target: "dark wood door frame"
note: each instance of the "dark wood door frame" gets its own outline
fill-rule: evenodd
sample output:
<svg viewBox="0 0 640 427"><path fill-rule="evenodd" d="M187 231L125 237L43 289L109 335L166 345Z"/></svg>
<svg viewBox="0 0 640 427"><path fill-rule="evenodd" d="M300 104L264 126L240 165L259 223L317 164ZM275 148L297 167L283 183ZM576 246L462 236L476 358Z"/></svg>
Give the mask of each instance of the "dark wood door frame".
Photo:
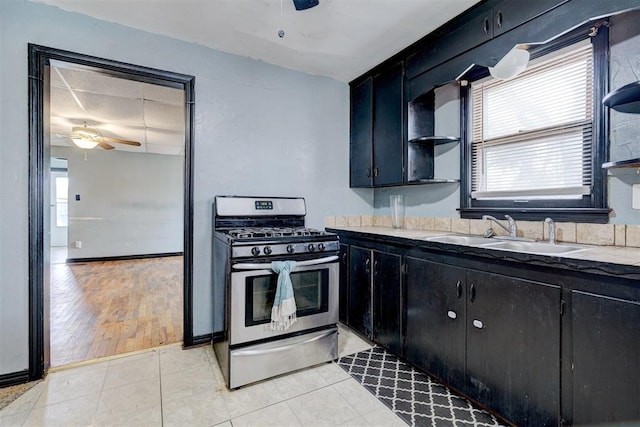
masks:
<svg viewBox="0 0 640 427"><path fill-rule="evenodd" d="M184 90L185 96L185 152L184 175L184 255L183 346L188 347L194 345L193 326L193 151L195 89L195 77L57 49L33 44L28 45L29 131L29 280L29 379L41 379L45 374L45 352L49 352L46 346L45 315L44 282L46 278L45 265L44 230L48 225L44 224L45 179L46 153L49 153L50 142L45 140L45 110L48 114L46 86L47 70L51 60L56 60L74 64L80 67L87 67L109 75Z"/></svg>

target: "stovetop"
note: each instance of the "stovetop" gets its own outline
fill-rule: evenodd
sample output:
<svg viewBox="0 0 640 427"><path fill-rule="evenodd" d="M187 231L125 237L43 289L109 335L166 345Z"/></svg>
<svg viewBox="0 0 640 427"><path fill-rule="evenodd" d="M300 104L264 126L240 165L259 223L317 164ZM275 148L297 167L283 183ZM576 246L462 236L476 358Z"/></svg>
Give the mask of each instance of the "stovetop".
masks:
<svg viewBox="0 0 640 427"><path fill-rule="evenodd" d="M311 236L309 237L326 235L329 233L315 229L303 227L248 227L225 230L221 231L229 236L230 239L249 239L286 237Z"/></svg>

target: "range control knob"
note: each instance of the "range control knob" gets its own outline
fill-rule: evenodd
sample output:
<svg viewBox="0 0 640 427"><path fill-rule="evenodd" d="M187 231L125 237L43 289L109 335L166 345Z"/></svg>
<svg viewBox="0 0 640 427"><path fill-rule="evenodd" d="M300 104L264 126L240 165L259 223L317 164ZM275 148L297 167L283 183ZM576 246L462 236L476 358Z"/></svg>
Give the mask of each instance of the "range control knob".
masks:
<svg viewBox="0 0 640 427"><path fill-rule="evenodd" d="M272 250L270 246L265 246L263 250L264 254L266 255L270 255L272 252Z"/></svg>
<svg viewBox="0 0 640 427"><path fill-rule="evenodd" d="M325 249L325 245L323 243L319 243L317 246L318 250L320 251L324 251Z"/></svg>
<svg viewBox="0 0 640 427"><path fill-rule="evenodd" d="M314 244L310 243L311 244L308 244L307 248L309 252L314 252L315 250L316 249Z"/></svg>
<svg viewBox="0 0 640 427"><path fill-rule="evenodd" d="M253 247L251 250L252 255L254 256L258 256L260 253L260 248L256 247Z"/></svg>
<svg viewBox="0 0 640 427"><path fill-rule="evenodd" d="M295 247L293 245L289 244L286 249L288 253L292 254L293 253L295 252Z"/></svg>

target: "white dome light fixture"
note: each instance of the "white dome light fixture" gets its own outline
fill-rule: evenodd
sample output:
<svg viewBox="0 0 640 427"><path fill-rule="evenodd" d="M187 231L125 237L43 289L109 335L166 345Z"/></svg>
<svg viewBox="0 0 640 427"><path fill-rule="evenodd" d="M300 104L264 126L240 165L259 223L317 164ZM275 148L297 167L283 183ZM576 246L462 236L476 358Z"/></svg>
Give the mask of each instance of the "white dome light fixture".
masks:
<svg viewBox="0 0 640 427"><path fill-rule="evenodd" d="M87 149L91 149L96 147L100 141L101 135L96 129L91 128L87 127L85 122L85 125L81 127L73 127L70 137L74 144L80 148Z"/></svg>
<svg viewBox="0 0 640 427"><path fill-rule="evenodd" d="M494 78L500 80L508 80L515 77L526 69L530 58L530 53L526 50L526 46L516 45L493 67L488 67L490 75Z"/></svg>

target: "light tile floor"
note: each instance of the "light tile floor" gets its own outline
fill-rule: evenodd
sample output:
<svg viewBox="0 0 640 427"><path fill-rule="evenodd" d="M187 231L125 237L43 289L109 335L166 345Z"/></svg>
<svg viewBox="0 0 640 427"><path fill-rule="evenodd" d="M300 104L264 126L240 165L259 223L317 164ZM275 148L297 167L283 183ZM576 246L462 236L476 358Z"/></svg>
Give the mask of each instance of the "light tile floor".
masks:
<svg viewBox="0 0 640 427"><path fill-rule="evenodd" d="M37 385L0 412L0 426L243 426L331 426L340 425L363 426L405 426L404 422L335 363L327 363L231 391L227 390L211 345L183 351L178 344L53 372L41 383ZM345 355L368 349L371 345L341 326L339 341L340 354Z"/></svg>

